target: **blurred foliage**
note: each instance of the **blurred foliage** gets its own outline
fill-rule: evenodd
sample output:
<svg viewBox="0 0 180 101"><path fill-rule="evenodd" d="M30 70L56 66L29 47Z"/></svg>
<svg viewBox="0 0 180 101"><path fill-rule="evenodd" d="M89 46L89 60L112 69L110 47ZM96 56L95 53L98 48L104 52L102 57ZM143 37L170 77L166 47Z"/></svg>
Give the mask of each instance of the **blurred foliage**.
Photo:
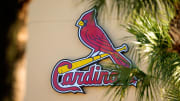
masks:
<svg viewBox="0 0 180 101"><path fill-rule="evenodd" d="M111 89L113 92L111 95L112 99L122 101L129 89L132 78L134 77L138 78L138 81L136 89L137 101L157 101L161 100L166 101L166 100L171 101L180 101L180 55L177 51L173 51L174 46L180 46L179 43L175 44L173 40L172 33L170 28L174 25L177 30L180 20L179 10L180 4L180 0L83 0L89 2L91 7L93 7L97 9L99 13L106 11L106 12L110 11L111 13L116 12L118 20L122 20L128 23L122 26L127 29L127 31L136 37L136 41L134 44L133 51L130 51L131 56L129 57L136 60L132 63L132 68L126 68L119 66L121 68L112 68L117 71L118 75L118 80L110 88L107 92L109 93ZM138 65L139 63L143 63L143 61L146 61L148 65L145 72L140 69L142 65ZM112 64L107 68L117 67ZM176 33L173 33L179 36L180 32ZM175 24L171 22L174 20ZM120 84L122 86L116 86Z"/></svg>
<svg viewBox="0 0 180 101"><path fill-rule="evenodd" d="M137 44L141 55L140 59L147 59L147 60L149 64L147 70L147 74L145 74L151 77L145 80L149 80L143 82L147 84L145 85L151 88L146 88L146 94L149 93L147 97L145 98L151 97L151 99L156 98L155 95L161 95L159 94L162 89L157 89L164 87L162 88L167 90L165 91L169 91L169 89L173 87L172 82L179 82L179 81L180 75L180 71L177 70L180 65L180 57L178 53L169 51L172 47L172 42L171 38L168 33L168 23L163 22L159 21L156 21L156 19L149 15L145 13L144 16L135 16L136 20L132 22L127 26L127 30L131 33L135 35L137 40ZM140 87L137 87L138 94L139 99L142 99L143 97L145 86L141 85ZM177 89L176 90L180 93L178 86ZM147 90L151 90L152 91L147 91ZM178 85L179 87L180 83ZM177 75L174 74L176 73Z"/></svg>
<svg viewBox="0 0 180 101"><path fill-rule="evenodd" d="M18 32L23 25L24 23L24 19L19 19L19 16L18 16L24 5L24 4L28 2L30 0L4 0L4 1L0 3L1 8L0 11L0 94L0 101L15 101L14 94L15 77L14 72L16 68L16 62L20 59L21 59L23 55L25 50L23 49L19 49L17 41L17 36Z"/></svg>
<svg viewBox="0 0 180 101"><path fill-rule="evenodd" d="M170 12L174 11L174 5L180 0L81 0L84 1L88 1L90 5L90 7L95 7L98 11L100 13L104 11L108 11L109 8L110 10L110 12L116 11L118 18L120 18L122 20L127 20L132 19L130 18L136 14L139 15L143 15L144 11L145 11L152 15L158 17L156 18L160 18L162 17L162 13L165 13L166 15L171 16L171 14Z"/></svg>

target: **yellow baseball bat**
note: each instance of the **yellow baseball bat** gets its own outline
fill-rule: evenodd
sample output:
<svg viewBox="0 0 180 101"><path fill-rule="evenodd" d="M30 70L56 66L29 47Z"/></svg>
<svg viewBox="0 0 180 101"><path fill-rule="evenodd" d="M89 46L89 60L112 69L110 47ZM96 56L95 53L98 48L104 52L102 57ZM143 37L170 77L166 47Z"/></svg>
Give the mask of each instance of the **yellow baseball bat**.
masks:
<svg viewBox="0 0 180 101"><path fill-rule="evenodd" d="M59 66L58 68L58 72L59 74L63 74L64 73L78 68L83 67L91 63L99 61L107 57L109 54L106 53L96 56L88 58L82 59L80 59L76 61L71 63L70 61L71 65L71 67L68 67L68 65ZM127 47L128 46L124 45L115 51L120 52L125 51L126 53L127 49Z"/></svg>

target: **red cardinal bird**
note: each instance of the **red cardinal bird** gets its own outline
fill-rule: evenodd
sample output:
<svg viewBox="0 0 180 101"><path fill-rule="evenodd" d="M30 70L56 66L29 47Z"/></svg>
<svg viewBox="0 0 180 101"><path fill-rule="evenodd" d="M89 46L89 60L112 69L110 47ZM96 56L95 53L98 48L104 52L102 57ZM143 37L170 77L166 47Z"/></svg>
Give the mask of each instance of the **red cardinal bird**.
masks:
<svg viewBox="0 0 180 101"><path fill-rule="evenodd" d="M98 24L96 18L96 10L94 9L92 9L82 14L76 24L79 28L79 37L82 43L91 49L92 49L90 56L94 56L100 54L101 52L109 54L112 61L116 64L126 67L130 68L130 61L122 54L117 52L109 38L103 30Z"/></svg>

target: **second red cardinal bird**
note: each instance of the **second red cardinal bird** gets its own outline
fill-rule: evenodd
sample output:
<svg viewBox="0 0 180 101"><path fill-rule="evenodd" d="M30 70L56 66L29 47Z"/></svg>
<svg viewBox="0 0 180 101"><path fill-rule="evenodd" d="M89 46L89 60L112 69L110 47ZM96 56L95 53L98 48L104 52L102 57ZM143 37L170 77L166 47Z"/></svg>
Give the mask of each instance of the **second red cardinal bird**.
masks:
<svg viewBox="0 0 180 101"><path fill-rule="evenodd" d="M102 52L105 53L109 54L112 61L116 64L129 68L130 66L130 61L122 54L117 52L115 48L109 38L103 30L97 23L96 17L96 13L95 9L92 9L82 14L78 21L77 20L76 26L80 27L79 28L79 37L83 44L84 44L88 47L92 49L92 54L89 54L92 56L97 55Z"/></svg>

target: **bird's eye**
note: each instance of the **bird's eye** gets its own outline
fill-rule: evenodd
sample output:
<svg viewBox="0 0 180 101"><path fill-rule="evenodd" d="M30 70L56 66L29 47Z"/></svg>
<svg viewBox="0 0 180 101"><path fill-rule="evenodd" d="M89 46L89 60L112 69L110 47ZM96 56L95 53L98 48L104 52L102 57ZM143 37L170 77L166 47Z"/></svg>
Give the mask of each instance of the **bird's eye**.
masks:
<svg viewBox="0 0 180 101"><path fill-rule="evenodd" d="M87 20L80 20L78 23L79 26L85 26L87 24Z"/></svg>

